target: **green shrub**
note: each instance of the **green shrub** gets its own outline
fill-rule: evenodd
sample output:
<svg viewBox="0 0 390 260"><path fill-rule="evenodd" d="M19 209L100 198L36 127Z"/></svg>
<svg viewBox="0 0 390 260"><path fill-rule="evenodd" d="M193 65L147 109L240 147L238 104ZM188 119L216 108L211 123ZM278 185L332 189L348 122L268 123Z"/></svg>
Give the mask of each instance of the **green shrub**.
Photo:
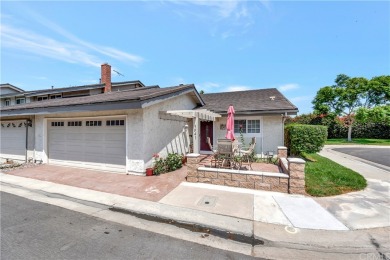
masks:
<svg viewBox="0 0 390 260"><path fill-rule="evenodd" d="M159 158L158 154L154 155L153 157L155 158L154 165L154 175L157 175L169 172L174 171L182 167L182 156L175 153L169 153L167 157L168 158Z"/></svg>
<svg viewBox="0 0 390 260"><path fill-rule="evenodd" d="M178 169L182 167L182 156L175 153L169 153L166 159L166 163L168 172L170 172Z"/></svg>
<svg viewBox="0 0 390 260"><path fill-rule="evenodd" d="M327 126L311 125L306 125L292 124L285 127L285 146L287 146L291 155L299 155L302 153L315 153L320 151L324 145L327 138Z"/></svg>

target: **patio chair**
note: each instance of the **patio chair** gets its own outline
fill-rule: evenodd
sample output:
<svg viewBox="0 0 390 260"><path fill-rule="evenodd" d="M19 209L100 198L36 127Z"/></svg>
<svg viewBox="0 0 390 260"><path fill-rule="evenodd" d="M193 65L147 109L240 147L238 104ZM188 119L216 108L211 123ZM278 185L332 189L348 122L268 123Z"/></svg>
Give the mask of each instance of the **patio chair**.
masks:
<svg viewBox="0 0 390 260"><path fill-rule="evenodd" d="M214 162L214 167L217 167L218 157L218 150L214 149L214 148L211 143L210 137L207 137L206 140L207 143L209 148L212 152L212 156L210 164L211 168L213 164Z"/></svg>
<svg viewBox="0 0 390 260"><path fill-rule="evenodd" d="M254 137L253 136L252 141L248 149L241 149L239 152L242 158L241 159L241 163L246 162L249 166L252 171L252 166L251 166L253 162L251 156L254 151L256 143L256 138Z"/></svg>
<svg viewBox="0 0 390 260"><path fill-rule="evenodd" d="M218 139L218 157L219 155L218 166L221 167L222 167L226 165L231 168L234 167L233 148L232 140L228 139Z"/></svg>

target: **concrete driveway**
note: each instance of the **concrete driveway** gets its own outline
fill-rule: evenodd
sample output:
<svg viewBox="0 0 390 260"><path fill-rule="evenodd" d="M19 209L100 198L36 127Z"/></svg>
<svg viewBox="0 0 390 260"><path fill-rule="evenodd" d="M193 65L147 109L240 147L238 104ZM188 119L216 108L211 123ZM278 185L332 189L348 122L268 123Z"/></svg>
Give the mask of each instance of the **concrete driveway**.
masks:
<svg viewBox="0 0 390 260"><path fill-rule="evenodd" d="M390 147L386 148L380 148L376 147L376 148L371 147L367 148L368 147L345 147L341 148L334 148L333 150L350 155L376 163L390 167Z"/></svg>
<svg viewBox="0 0 390 260"><path fill-rule="evenodd" d="M99 191L152 201L158 201L170 192L184 180L187 173L186 166L176 171L156 176L149 176L151 177L128 175L75 168L50 165L40 165L35 167L19 169L7 172L7 174L30 178L87 189Z"/></svg>
<svg viewBox="0 0 390 260"><path fill-rule="evenodd" d="M351 229L362 229L378 227L386 227L390 226L390 201L389 197L390 191L390 171L386 170L387 166L380 167L375 163L368 164L367 160L341 153L337 149L344 149L348 148L361 149L374 148L372 147L363 147L359 146L353 147L344 147L327 145L319 154L330 159L337 163L353 170L365 177L368 185L364 190L349 193L331 197L315 198L316 201L325 208L347 226ZM387 151L387 147L379 147L375 149L383 149L379 152Z"/></svg>

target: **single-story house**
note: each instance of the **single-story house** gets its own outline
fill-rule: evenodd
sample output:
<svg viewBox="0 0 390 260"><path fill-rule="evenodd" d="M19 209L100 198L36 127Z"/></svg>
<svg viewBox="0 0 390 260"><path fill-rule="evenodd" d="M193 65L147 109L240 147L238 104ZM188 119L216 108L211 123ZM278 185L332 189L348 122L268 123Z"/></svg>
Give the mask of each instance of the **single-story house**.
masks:
<svg viewBox="0 0 390 260"><path fill-rule="evenodd" d="M109 171L130 174L144 174L146 168L153 164L153 154L158 153L162 156L174 152L185 155L192 146L195 152L209 152L204 143L206 136L210 136L215 144L217 139L225 137L226 111L230 104L235 105L237 125L245 125L245 138L258 137L257 153L261 154L267 151L275 151L278 145L283 145L283 120L285 115L295 115L299 110L275 89L262 89L258 90L200 95L193 84L189 84L163 88L157 86L145 86L141 81L111 82L111 65L103 64L101 68L101 80L99 84L61 88L54 88L31 91L25 91L10 84L0 84L1 113L0 118L0 134L1 138L0 151L0 160L21 160Z"/></svg>

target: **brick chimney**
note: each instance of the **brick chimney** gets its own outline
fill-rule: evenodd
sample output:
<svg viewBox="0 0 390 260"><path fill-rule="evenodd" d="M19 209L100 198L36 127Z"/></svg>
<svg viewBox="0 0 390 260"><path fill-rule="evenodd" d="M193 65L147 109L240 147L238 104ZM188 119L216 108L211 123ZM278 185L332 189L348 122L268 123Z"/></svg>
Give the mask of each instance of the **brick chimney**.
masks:
<svg viewBox="0 0 390 260"><path fill-rule="evenodd" d="M105 84L104 93L109 92L111 92L111 66L107 63L105 63L101 65L101 83L103 83Z"/></svg>

